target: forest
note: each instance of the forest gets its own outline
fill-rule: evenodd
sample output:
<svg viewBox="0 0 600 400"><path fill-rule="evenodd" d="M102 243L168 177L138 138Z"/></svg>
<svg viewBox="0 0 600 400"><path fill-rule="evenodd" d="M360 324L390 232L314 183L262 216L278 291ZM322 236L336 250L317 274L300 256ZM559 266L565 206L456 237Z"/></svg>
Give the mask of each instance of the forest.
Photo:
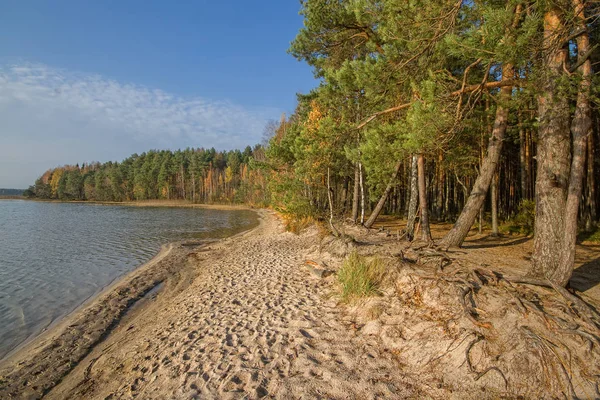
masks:
<svg viewBox="0 0 600 400"><path fill-rule="evenodd" d="M334 234L343 220L370 227L382 212L407 218L406 239L419 239L443 249L460 246L475 223L488 224L495 235L501 222L530 215L534 241L530 276L547 278L553 285L566 286L572 273L577 233L597 227L599 215L600 121L597 73L600 2L583 0L493 1L304 0L301 11L305 23L290 46L289 54L312 67L319 86L307 94L299 94L296 112L266 126L268 142L240 151L189 149L181 151L152 151L115 163L67 166L47 171L25 194L31 197L73 200L126 201L152 199L184 199L198 203L234 202L273 207L298 218L315 217L326 219ZM431 220L452 222L453 226L443 239L433 244L429 226Z"/></svg>
<svg viewBox="0 0 600 400"><path fill-rule="evenodd" d="M173 200L186 200L196 203L231 203L266 204L265 194L267 193L265 175L255 165L265 158L263 146L257 145L253 149L249 146L242 151L217 151L213 148L207 150L202 148L173 151L165 150L160 151L152 150L139 155L135 154L120 162L93 163L78 165L68 165L48 170L28 189L24 192L24 196L32 198L61 200L66 201L89 201L112 202L136 201L162 199Z"/></svg>

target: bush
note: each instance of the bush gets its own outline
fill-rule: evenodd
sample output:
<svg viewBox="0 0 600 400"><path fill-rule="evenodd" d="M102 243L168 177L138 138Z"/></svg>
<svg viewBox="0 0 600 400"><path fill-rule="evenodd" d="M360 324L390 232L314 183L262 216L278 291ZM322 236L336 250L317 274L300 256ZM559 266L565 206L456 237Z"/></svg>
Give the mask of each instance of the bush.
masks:
<svg viewBox="0 0 600 400"><path fill-rule="evenodd" d="M534 230L535 214L535 201L531 200L523 200L518 207L518 211L515 217L509 223L506 229L507 229L509 233L518 233L526 235L532 234Z"/></svg>
<svg viewBox="0 0 600 400"><path fill-rule="evenodd" d="M366 297L379 294L379 288L383 278L385 271L383 264L380 259L376 258L368 259L360 255L354 250L346 259L343 264L337 275L342 288L342 299L346 302L362 297Z"/></svg>
<svg viewBox="0 0 600 400"><path fill-rule="evenodd" d="M599 227L594 230L587 232L580 233L578 240L583 241L595 243L600 243L600 227Z"/></svg>

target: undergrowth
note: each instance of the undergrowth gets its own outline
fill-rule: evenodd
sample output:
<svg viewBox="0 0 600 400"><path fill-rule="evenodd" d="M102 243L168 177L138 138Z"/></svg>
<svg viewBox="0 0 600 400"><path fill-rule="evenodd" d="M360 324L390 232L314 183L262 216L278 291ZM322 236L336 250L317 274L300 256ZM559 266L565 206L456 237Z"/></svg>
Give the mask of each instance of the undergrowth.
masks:
<svg viewBox="0 0 600 400"><path fill-rule="evenodd" d="M338 272L337 276L342 289L342 301L348 302L358 298L371 296L379 294L380 285L384 276L385 269L382 261L378 258L374 258L368 259L360 255L354 250L344 261L342 266Z"/></svg>
<svg viewBox="0 0 600 400"><path fill-rule="evenodd" d="M600 243L600 226L596 228L596 229L589 232L581 232L578 239L581 241L591 242L596 243Z"/></svg>
<svg viewBox="0 0 600 400"><path fill-rule="evenodd" d="M299 217L294 216L290 214L283 214L282 216L284 223L285 230L293 233L298 234L303 230L315 223L315 219L311 216Z"/></svg>
<svg viewBox="0 0 600 400"><path fill-rule="evenodd" d="M502 227L502 230L511 234L518 234L531 235L534 229L535 215L535 201L531 200L523 200L519 205L517 214L507 224Z"/></svg>

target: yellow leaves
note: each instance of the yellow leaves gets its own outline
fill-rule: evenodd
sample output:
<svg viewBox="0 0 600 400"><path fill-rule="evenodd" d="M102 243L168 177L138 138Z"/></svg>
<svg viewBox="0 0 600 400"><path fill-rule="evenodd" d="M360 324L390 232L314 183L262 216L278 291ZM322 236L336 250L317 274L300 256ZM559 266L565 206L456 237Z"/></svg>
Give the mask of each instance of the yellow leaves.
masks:
<svg viewBox="0 0 600 400"><path fill-rule="evenodd" d="M50 182L52 197L57 196L57 193L59 182L65 170L61 169L57 169L53 171L52 176Z"/></svg>
<svg viewBox="0 0 600 400"><path fill-rule="evenodd" d="M321 120L324 118L324 114L320 106L316 100L311 101L311 109L305 122L305 126L310 133L314 133L319 129Z"/></svg>
<svg viewBox="0 0 600 400"><path fill-rule="evenodd" d="M228 165L225 171L225 181L226 183L230 183L233 179L233 171L231 167L229 166Z"/></svg>

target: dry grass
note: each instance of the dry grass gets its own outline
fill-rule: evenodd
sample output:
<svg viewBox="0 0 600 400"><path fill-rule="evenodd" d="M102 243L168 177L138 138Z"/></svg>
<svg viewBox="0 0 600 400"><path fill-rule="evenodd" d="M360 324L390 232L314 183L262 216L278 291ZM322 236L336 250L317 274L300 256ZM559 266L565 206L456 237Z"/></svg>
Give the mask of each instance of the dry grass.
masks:
<svg viewBox="0 0 600 400"><path fill-rule="evenodd" d="M380 286L385 274L385 269L382 261L378 258L367 259L354 251L345 260L342 266L338 272L338 281L340 282L342 291L342 301L349 302L359 298L371 296L379 294L380 290Z"/></svg>
<svg viewBox="0 0 600 400"><path fill-rule="evenodd" d="M316 222L314 218L310 217L302 217L298 218L290 214L280 214L281 217L284 223L285 230L293 233L298 234L302 231L310 226Z"/></svg>

